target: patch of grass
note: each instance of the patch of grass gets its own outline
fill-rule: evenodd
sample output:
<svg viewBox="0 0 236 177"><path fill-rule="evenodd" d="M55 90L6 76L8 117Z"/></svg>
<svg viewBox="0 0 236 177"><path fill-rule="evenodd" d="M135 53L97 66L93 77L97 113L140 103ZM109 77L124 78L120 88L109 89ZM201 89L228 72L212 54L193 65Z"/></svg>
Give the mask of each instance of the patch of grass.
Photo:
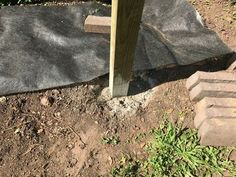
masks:
<svg viewBox="0 0 236 177"><path fill-rule="evenodd" d="M112 169L111 174L114 177L118 176L127 177L125 176L130 177L135 176L135 177L140 175L141 171L140 171L142 168L142 163L137 160L132 159L129 155L123 155L120 161L120 162L119 166L116 167Z"/></svg>
<svg viewBox="0 0 236 177"><path fill-rule="evenodd" d="M113 136L109 136L111 137L103 137L102 140L102 144L107 145L107 144L112 145L116 145L120 142L119 137Z"/></svg>
<svg viewBox="0 0 236 177"><path fill-rule="evenodd" d="M198 176L199 177L209 177L215 174L222 175L226 171L232 175L230 176L236 176L236 168L233 162L229 160L229 156L231 152L231 148L223 148L207 147L199 145L199 139L195 130L188 129L184 129L176 127L171 123L162 123L158 129L153 131L154 140L148 145L147 151L149 155L148 159L139 161L140 160L132 160L131 158L127 158L120 163L117 167L113 168L111 174L112 176L133 177L139 176L162 177L181 177L185 176L192 177Z"/></svg>

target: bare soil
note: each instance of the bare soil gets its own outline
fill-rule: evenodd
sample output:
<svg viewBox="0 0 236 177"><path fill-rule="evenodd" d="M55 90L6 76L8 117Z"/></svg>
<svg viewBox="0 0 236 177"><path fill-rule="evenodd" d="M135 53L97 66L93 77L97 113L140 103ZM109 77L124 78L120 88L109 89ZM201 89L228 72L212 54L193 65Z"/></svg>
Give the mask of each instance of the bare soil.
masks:
<svg viewBox="0 0 236 177"><path fill-rule="evenodd" d="M193 105L189 99L188 93L185 87L185 78L189 76L196 68L178 68L159 71L145 72L135 77L134 78L132 87L136 89L139 94L123 98L118 98L110 99L108 91L108 77L107 75L90 82L63 88L31 93L18 94L0 98L0 177L64 177L68 176L75 177L83 176L87 177L100 176L108 176L111 169L119 160L122 154L129 154L135 157L141 158L145 158L145 152L143 149L149 138L139 139L140 134L157 127L162 119L167 117L173 122L180 125L193 128L193 122L194 114ZM228 1L213 0L208 3L204 0L191 1L203 16L208 27L216 31L225 42L235 50L236 34L236 20L233 19L233 13L236 9L235 5L230 7ZM116 145L106 144L102 143L103 137L111 137L113 136L118 137L120 142ZM222 66L216 65L204 65L203 70L215 70L222 69ZM151 89L145 88L145 82L154 83ZM236 161L236 152L230 157Z"/></svg>

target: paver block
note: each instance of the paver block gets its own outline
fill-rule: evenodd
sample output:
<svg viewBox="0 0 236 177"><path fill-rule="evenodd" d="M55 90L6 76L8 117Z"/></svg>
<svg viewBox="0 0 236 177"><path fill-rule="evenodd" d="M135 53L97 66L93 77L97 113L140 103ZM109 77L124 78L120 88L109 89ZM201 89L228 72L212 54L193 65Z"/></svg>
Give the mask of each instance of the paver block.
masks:
<svg viewBox="0 0 236 177"><path fill-rule="evenodd" d="M211 83L201 82L193 88L190 92L190 99L193 101L199 101L205 97L209 97L226 98L236 98L236 84L230 83Z"/></svg>
<svg viewBox="0 0 236 177"><path fill-rule="evenodd" d="M236 85L236 73L232 73L223 71L217 72L205 72L199 71L197 72L187 79L186 86L188 90L191 90L201 82L216 83L235 83Z"/></svg>
<svg viewBox="0 0 236 177"><path fill-rule="evenodd" d="M214 146L236 146L236 119L223 119L211 118L213 119L208 119L204 121L200 128L198 133L201 138L200 143L207 146L209 145Z"/></svg>
<svg viewBox="0 0 236 177"><path fill-rule="evenodd" d="M223 117L225 116L221 116L226 114L225 118L226 117L233 117L233 116L235 113L231 111L232 114L231 115L227 115L228 112L231 112L228 110L232 110L236 109L236 98L221 98L209 97L205 97L199 102L195 105L195 111L196 115L194 121L195 127L198 128L199 126L204 120L213 116L216 115L216 117ZM221 110L227 112L221 112L217 115L215 114L219 111L212 113L208 113L208 111L215 111L213 110L219 108L221 109L226 108L226 110ZM215 109L210 109L213 108ZM207 110L208 109L210 110Z"/></svg>
<svg viewBox="0 0 236 177"><path fill-rule="evenodd" d="M225 120L233 118L236 119L236 108L217 107L211 107L207 108L201 107L197 107L196 110L196 115L194 119L194 126L197 128L199 128L203 123L205 121L208 119L217 118L221 119L225 119Z"/></svg>
<svg viewBox="0 0 236 177"><path fill-rule="evenodd" d="M84 28L85 32L98 33L104 33L109 34L111 31L111 19L110 17L106 17L94 16L90 15L86 18Z"/></svg>
<svg viewBox="0 0 236 177"><path fill-rule="evenodd" d="M236 108L236 98L220 98L210 97L206 97L204 98L200 101L197 103L195 107L198 108L196 107L203 109L211 107L221 107Z"/></svg>

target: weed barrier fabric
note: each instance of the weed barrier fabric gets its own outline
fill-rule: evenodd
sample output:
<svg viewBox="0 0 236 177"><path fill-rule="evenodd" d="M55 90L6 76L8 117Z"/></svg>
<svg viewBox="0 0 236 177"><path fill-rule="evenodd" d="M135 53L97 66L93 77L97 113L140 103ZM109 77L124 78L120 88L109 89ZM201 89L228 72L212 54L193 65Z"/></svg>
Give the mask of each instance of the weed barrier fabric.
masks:
<svg viewBox="0 0 236 177"><path fill-rule="evenodd" d="M33 91L88 81L105 74L109 72L109 35L103 34L84 33L84 23L85 19L89 14L103 16L110 16L111 11L110 7L94 2L87 2L71 6L20 6L4 7L0 9L0 95L16 93L29 91ZM232 52L219 38L214 32L204 27L200 16L190 4L184 0L146 0L142 22L136 52L136 56L133 70L144 70L164 67L170 65L187 65L201 61L210 58L227 54Z"/></svg>

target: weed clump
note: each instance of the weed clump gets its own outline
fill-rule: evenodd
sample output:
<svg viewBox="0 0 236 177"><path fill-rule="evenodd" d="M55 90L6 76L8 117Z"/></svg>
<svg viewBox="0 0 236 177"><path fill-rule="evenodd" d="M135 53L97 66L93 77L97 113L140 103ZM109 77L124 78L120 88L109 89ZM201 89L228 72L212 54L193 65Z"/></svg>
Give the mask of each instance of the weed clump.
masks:
<svg viewBox="0 0 236 177"><path fill-rule="evenodd" d="M236 168L233 162L229 160L229 156L233 148L223 148L207 147L199 145L199 139L197 135L197 131L190 129L183 129L175 126L171 123L162 123L159 128L153 131L152 134L154 138L146 149L148 153L148 158L145 160L135 160L131 158L124 158L117 167L113 168L111 172L112 176L125 176L134 177L138 176L163 177L181 177L185 176L192 177L209 177L215 174L221 175L225 172L231 173L231 176L236 176Z"/></svg>

